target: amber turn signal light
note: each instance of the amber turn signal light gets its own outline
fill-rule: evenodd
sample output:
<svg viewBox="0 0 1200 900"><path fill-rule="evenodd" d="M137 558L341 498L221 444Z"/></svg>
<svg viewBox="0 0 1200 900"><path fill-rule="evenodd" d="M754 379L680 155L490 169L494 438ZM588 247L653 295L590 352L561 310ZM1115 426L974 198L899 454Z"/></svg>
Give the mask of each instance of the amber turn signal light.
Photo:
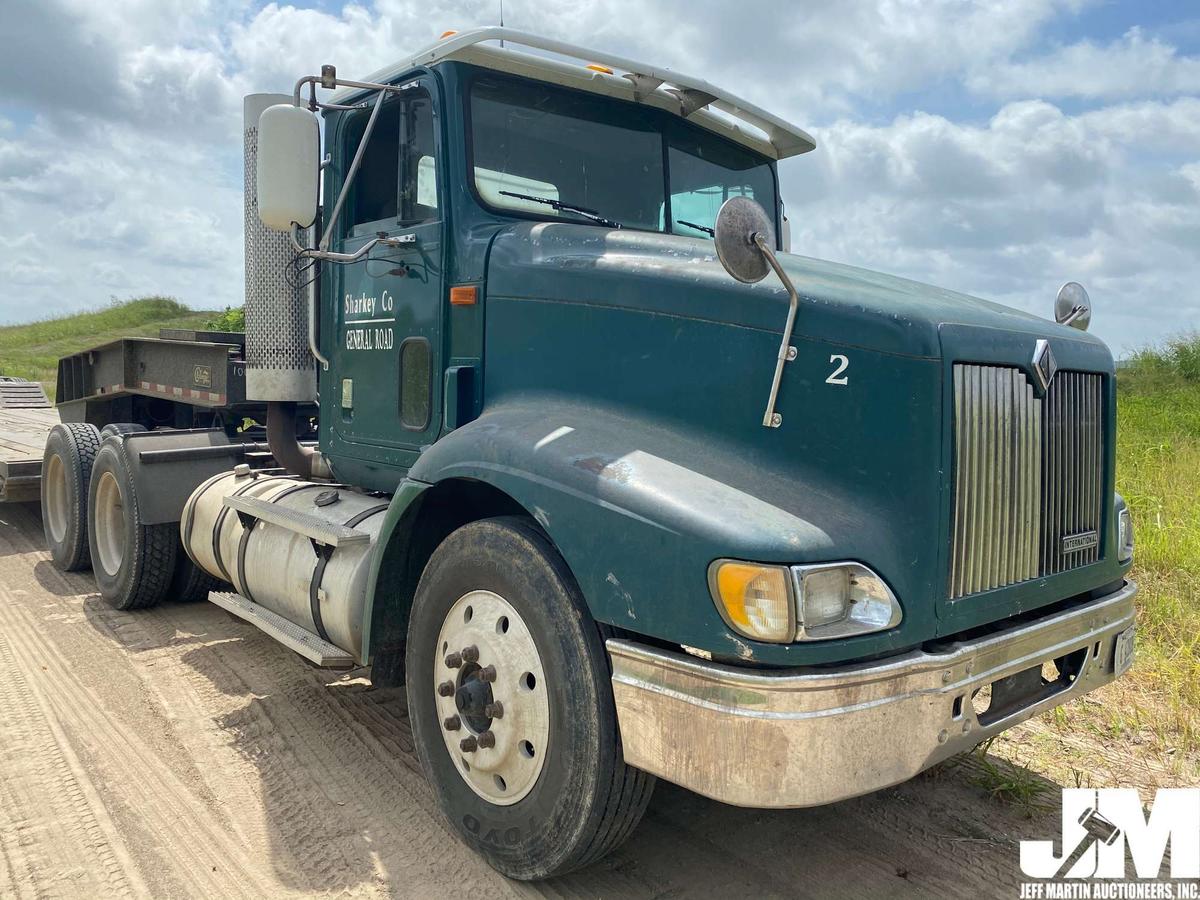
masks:
<svg viewBox="0 0 1200 900"><path fill-rule="evenodd" d="M477 301L477 287L473 285L455 286L450 288L450 304L459 306L474 305Z"/></svg>

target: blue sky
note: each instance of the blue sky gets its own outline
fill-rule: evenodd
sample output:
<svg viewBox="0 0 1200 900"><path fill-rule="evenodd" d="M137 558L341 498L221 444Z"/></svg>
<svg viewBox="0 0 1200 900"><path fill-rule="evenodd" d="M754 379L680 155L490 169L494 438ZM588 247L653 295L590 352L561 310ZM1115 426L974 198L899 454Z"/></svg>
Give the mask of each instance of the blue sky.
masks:
<svg viewBox="0 0 1200 900"><path fill-rule="evenodd" d="M842 0L836 3L694 0L506 0L506 23L701 75L811 130L819 149L780 167L797 252L892 272L1048 315L1056 288L1068 278L1084 282L1094 301L1093 329L1120 354L1200 325L1200 3L1106 2L1102 0ZM169 293L198 308L239 303L242 295L240 97L252 91L288 90L296 77L333 61L344 75L362 75L426 45L444 29L496 23L499 0L372 0L266 4L232 0L5 0L0 12L0 211L6 235L0 246L0 322L22 321L149 293Z"/></svg>

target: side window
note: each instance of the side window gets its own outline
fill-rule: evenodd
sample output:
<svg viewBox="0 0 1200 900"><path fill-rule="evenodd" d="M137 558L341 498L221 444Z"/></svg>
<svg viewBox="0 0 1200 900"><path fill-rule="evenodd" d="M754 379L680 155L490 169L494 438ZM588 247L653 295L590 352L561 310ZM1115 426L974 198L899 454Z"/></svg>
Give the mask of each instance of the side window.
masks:
<svg viewBox="0 0 1200 900"><path fill-rule="evenodd" d="M414 89L384 100L353 183L347 209L346 227L370 226L359 231L383 230L397 224L413 224L437 218L437 186L433 107L428 93L422 89ZM344 168L348 169L364 132L371 110L366 109L357 113L347 129L343 150Z"/></svg>
<svg viewBox="0 0 1200 900"><path fill-rule="evenodd" d="M352 185L346 224L348 228L363 224L395 219L397 214L399 146L399 134L402 102L388 99L380 111ZM347 171L360 142L370 114L370 109L357 113L347 130L344 147L344 166Z"/></svg>
<svg viewBox="0 0 1200 900"><path fill-rule="evenodd" d="M406 428L421 431L428 427L431 407L431 351L429 342L424 338L408 338L402 344L400 350L400 416L402 425Z"/></svg>
<svg viewBox="0 0 1200 900"><path fill-rule="evenodd" d="M405 111L401 137L400 219L408 225L434 219L438 217L437 204L436 159L432 103L427 93L422 90L405 93Z"/></svg>

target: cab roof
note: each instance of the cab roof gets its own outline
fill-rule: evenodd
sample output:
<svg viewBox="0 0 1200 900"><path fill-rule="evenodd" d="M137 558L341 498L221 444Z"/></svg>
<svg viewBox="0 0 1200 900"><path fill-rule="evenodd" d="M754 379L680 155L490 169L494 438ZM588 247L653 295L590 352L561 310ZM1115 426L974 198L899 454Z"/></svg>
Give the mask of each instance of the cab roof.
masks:
<svg viewBox="0 0 1200 900"><path fill-rule="evenodd" d="M606 53L504 27L489 27L451 34L410 58L373 73L366 81L388 84L416 68L453 60L660 108L749 147L773 159L783 159L815 149L815 142L809 134L768 112L705 81ZM333 103L344 103L367 92L362 88L350 88L334 94Z"/></svg>

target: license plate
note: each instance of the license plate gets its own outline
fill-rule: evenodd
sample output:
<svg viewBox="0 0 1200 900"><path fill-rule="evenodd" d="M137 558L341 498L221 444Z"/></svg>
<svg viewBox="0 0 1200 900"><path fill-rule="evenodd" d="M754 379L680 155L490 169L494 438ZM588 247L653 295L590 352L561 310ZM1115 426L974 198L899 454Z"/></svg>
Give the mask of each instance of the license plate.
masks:
<svg viewBox="0 0 1200 900"><path fill-rule="evenodd" d="M1115 642L1114 665L1114 673L1117 677L1127 671L1132 665L1134 658L1135 636L1135 626L1131 625L1124 631L1118 635Z"/></svg>

